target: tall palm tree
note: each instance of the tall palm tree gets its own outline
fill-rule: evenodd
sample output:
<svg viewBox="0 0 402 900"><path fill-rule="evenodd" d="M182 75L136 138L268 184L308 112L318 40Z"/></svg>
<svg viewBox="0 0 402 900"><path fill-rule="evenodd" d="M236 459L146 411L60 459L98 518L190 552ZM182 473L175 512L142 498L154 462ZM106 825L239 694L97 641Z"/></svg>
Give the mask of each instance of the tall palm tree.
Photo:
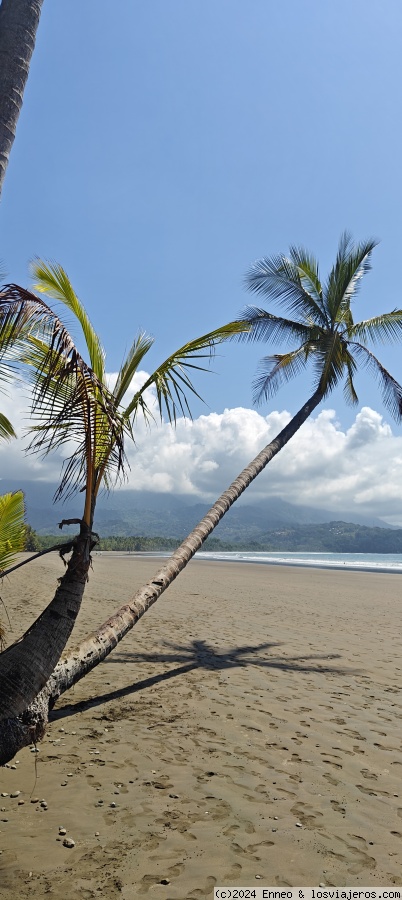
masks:
<svg viewBox="0 0 402 900"><path fill-rule="evenodd" d="M17 124L22 105L24 91L29 72L30 63L35 44L36 34L39 22L43 0L2 0L0 7L0 194L2 189L10 153L15 136Z"/></svg>
<svg viewBox="0 0 402 900"><path fill-rule="evenodd" d="M260 401L275 392L284 380L297 375L310 360L313 364L314 382L312 395L286 426L237 477L167 562L133 598L61 660L43 690L25 713L0 726L0 741L3 745L0 762L5 762L34 737L40 739L45 732L49 710L60 696L103 660L167 588L191 559L231 506L277 453L285 446L324 398L345 378L345 396L351 403L358 403L353 377L360 361L379 379L385 405L396 419L402 419L402 387L366 346L365 341L399 340L402 333L402 310L398 309L354 324L352 308L362 276L368 271L375 240L354 245L346 233L341 239L336 260L325 284L321 284L317 263L307 251L292 248L288 256L266 258L254 264L246 277L248 287L285 307L294 318L284 318L258 307L247 307L242 315L249 328L242 339L248 340L269 339L274 341L289 338L295 346L286 353L268 357L262 362L255 387L256 399Z"/></svg>
<svg viewBox="0 0 402 900"><path fill-rule="evenodd" d="M140 413L148 419L153 415L147 403L147 390L154 386L161 416L164 411L172 423L178 414L189 412L187 393L196 393L190 378L191 371L202 368L198 361L210 356L214 346L246 328L243 322L230 323L186 344L166 359L123 406L137 370L154 341L143 333L136 338L120 370L113 391L106 386L105 356L99 340L64 270L59 266L38 262L33 267L37 290L63 303L76 317L82 329L90 360L90 366L83 361L66 329L43 300L15 285L9 286L0 298L0 311L4 307L3 320L16 318L24 311L37 311L38 325L22 335L23 347L19 359L32 370L34 434L30 449L47 455L53 449L74 446L65 462L56 498L82 492L84 496L83 516L67 522L79 524L79 534L63 548L72 552L65 573L51 603L23 637L0 655L0 720L22 713L47 682L70 635L81 604L90 564L90 552L97 539L92 530L97 497L102 485L109 489L115 478L124 476L124 438L133 435L136 417ZM45 326L39 316L45 316Z"/></svg>
<svg viewBox="0 0 402 900"><path fill-rule="evenodd" d="M370 240L354 245L349 234L345 233L341 238L335 263L325 284L321 283L317 261L306 250L292 247L288 256L267 257L255 263L246 275L248 289L283 307L292 318L285 318L259 307L247 306L241 316L251 327L237 338L246 341L269 340L275 343L288 338L294 347L284 353L265 357L260 364L259 373L255 383L255 400L259 403L274 394L283 382L299 375L311 361L313 368L313 392L306 402L285 427L240 474L220 497L201 521L149 583L139 590L132 599L63 659L59 663L48 684L48 701L52 706L56 699L105 658L180 573L229 509L256 477L296 433L318 405L344 378L344 395L351 404L359 402L353 379L359 363L364 364L379 381L385 406L397 421L402 419L402 387L390 374L366 345L366 341L400 340L402 336L402 308L354 323L352 309L363 276L370 270L371 256L377 242Z"/></svg>

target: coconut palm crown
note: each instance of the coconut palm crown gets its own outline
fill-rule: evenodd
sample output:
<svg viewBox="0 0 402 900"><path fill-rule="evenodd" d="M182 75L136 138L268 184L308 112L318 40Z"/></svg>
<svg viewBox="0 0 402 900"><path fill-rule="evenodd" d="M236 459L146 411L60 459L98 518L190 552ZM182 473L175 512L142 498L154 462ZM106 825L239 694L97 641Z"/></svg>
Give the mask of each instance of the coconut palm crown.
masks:
<svg viewBox="0 0 402 900"><path fill-rule="evenodd" d="M340 382L344 379L344 398L350 404L359 403L354 378L359 364L363 364L378 379L385 406L396 420L402 419L402 388L365 343L402 340L402 310L398 308L355 324L352 309L363 276L371 269L371 255L378 241L368 240L355 244L346 231L341 237L335 262L325 283L320 280L318 262L306 249L292 246L288 254L262 258L253 264L247 273L245 281L249 290L279 305L290 317L283 317L256 306L247 305L240 316L251 324L250 331L240 336L240 340L269 340L274 343L285 340L290 342L292 349L265 357L260 362L257 376L254 383L254 400L258 404L274 395L282 384L299 375L311 361L313 367L315 392L320 399L326 398Z"/></svg>
<svg viewBox="0 0 402 900"><path fill-rule="evenodd" d="M33 378L36 388L34 413L40 421L32 430L34 434L30 449L47 454L52 450L75 441L76 449L66 458L56 499L82 490L85 494L84 522L91 528L97 495L101 487L111 488L116 476L123 476L128 464L124 452L124 437L134 438L133 429L138 415L143 415L148 422L154 416L147 400L149 388L154 389L160 418L164 413L171 424L175 424L178 414L191 416L188 396L192 394L199 397L191 379L192 372L206 368L199 362L212 356L216 346L235 334L242 332L249 326L242 321L232 322L189 342L170 355L146 380L134 394L131 387L134 378L153 343L153 338L143 332L137 335L119 370L114 386L109 389L103 347L64 269L59 265L38 260L32 266L35 290L63 304L74 316L79 325L86 344L91 369L94 375L89 403L86 395L77 403L75 393L66 410L66 385L59 382L57 364L51 367L52 374L49 378L49 349L47 343L33 339L25 360L33 367ZM108 397L114 427L110 429L110 419L102 402L102 393Z"/></svg>

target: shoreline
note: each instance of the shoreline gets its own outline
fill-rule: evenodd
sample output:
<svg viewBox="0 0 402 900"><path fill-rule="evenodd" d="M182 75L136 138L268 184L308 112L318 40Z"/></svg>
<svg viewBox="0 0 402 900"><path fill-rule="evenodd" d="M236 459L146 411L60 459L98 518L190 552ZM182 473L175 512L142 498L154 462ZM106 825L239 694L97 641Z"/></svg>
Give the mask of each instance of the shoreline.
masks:
<svg viewBox="0 0 402 900"><path fill-rule="evenodd" d="M279 560L250 559L222 558L212 558L210 554L215 551L197 551L193 559L201 562L214 564L219 563L293 567L299 568L303 571L307 569L311 570L322 569L333 571L357 572L402 575L402 566L400 570L389 567L375 567L352 565L347 563L341 564L307 563ZM108 558L130 558L163 560L169 559L172 554L167 551L96 551L93 555ZM254 551L237 551L241 554Z"/></svg>

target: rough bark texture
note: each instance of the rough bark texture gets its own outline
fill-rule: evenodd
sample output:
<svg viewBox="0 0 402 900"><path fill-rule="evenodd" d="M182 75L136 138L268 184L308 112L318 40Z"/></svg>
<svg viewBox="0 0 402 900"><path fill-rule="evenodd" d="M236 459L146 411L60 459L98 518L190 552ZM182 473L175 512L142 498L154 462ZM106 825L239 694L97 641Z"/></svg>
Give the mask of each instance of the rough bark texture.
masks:
<svg viewBox="0 0 402 900"><path fill-rule="evenodd" d="M3 719L0 723L0 766L9 761L25 746L38 743L44 736L48 722L49 708L49 693L47 685L31 704L27 710L19 716L8 719Z"/></svg>
<svg viewBox="0 0 402 900"><path fill-rule="evenodd" d="M70 636L80 607L88 575L91 541L90 533L86 529L77 539L65 573L61 579L53 600L40 616L20 639L0 654L0 720L23 713L46 684L55 667Z"/></svg>
<svg viewBox="0 0 402 900"><path fill-rule="evenodd" d="M59 662L42 692L31 706L16 718L0 721L0 764L7 762L22 748L33 741L32 734L38 740L43 736L46 726L48 713L60 695L64 693L108 656L125 635L157 600L187 564L232 505L269 462L284 447L322 400L322 395L317 391L277 436L241 473L210 509L206 515L149 583L137 592L130 603L124 606Z"/></svg>
<svg viewBox="0 0 402 900"><path fill-rule="evenodd" d="M2 0L0 8L0 194L2 188L10 153L15 136L18 119L22 105L24 91L29 72L30 63L35 44L35 40L40 17L43 0Z"/></svg>

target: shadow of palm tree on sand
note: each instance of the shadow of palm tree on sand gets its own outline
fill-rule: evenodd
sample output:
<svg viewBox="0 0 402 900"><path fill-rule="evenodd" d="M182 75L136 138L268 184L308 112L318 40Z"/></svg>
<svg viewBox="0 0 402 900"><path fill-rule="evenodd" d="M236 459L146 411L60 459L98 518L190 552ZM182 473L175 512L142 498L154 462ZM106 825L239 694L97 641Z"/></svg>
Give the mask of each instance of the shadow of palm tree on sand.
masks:
<svg viewBox="0 0 402 900"><path fill-rule="evenodd" d="M196 669L207 671L221 671L238 667L254 666L263 668L321 675L329 674L342 676L356 674L356 670L328 665L326 661L341 658L340 654L322 655L303 655L295 657L268 654L262 657L256 654L281 646L281 643L264 643L257 645L244 645L224 650L217 649L203 640L194 640L188 645L183 645L164 642L167 652L115 652L104 664L126 663L135 664L143 662L168 665L176 664L175 667L115 690L72 704L66 704L52 711L50 720L56 720L144 690L162 682L181 676Z"/></svg>

